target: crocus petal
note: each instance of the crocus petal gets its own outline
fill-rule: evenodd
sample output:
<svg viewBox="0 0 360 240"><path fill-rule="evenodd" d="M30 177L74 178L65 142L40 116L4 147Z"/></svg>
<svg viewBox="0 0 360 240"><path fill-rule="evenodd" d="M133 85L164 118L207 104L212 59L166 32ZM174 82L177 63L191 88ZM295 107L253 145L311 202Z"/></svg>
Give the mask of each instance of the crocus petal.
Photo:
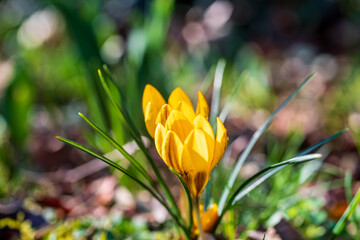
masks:
<svg viewBox="0 0 360 240"><path fill-rule="evenodd" d="M208 120L206 120L206 118L201 115L197 115L193 122L194 128L201 129L209 135L213 140L215 139L213 130Z"/></svg>
<svg viewBox="0 0 360 240"><path fill-rule="evenodd" d="M166 122L165 126L166 130L170 130L176 132L182 143L184 143L186 138L190 132L193 128L192 124L191 123L185 116L182 112L175 110L173 110L170 114Z"/></svg>
<svg viewBox="0 0 360 240"><path fill-rule="evenodd" d="M150 102L148 102L148 104L144 113L145 123L147 130L150 136L154 138L155 130L156 126L155 123L156 117L158 113L158 111L154 108L152 103Z"/></svg>
<svg viewBox="0 0 360 240"><path fill-rule="evenodd" d="M192 157L189 152L187 148L183 148L183 151L181 157L181 168L183 173L186 174L194 172L193 161L192 162ZM190 178L188 179L192 181L189 176L186 177Z"/></svg>
<svg viewBox="0 0 360 240"><path fill-rule="evenodd" d="M193 108L192 105L191 105L186 102L179 102L178 107L177 105L177 110L178 110L184 114L187 119L191 122L193 122L193 121L195 117L196 116Z"/></svg>
<svg viewBox="0 0 360 240"><path fill-rule="evenodd" d="M217 204L212 204L201 216L201 220L202 226L204 231L210 233L212 230L219 217L218 214L218 208Z"/></svg>
<svg viewBox="0 0 360 240"><path fill-rule="evenodd" d="M207 142L206 146L208 150L209 155L208 156L209 161L208 162L208 167L210 172L212 169L212 165L214 154L215 142L213 130L210 124L203 116L199 115L195 118L195 119L193 123L195 129L200 129L203 131L204 131Z"/></svg>
<svg viewBox="0 0 360 240"><path fill-rule="evenodd" d="M165 162L168 166L173 168L176 172L180 173L181 171L180 167L181 163L181 154L183 150L183 145L176 133L172 131L168 131L163 142L162 149L162 155Z"/></svg>
<svg viewBox="0 0 360 240"><path fill-rule="evenodd" d="M179 87L172 91L172 92L169 97L168 102L173 108L177 108L179 104L179 102L184 102L192 106L192 104L189 98L185 92L180 88Z"/></svg>
<svg viewBox="0 0 360 240"><path fill-rule="evenodd" d="M202 225L204 232L210 233L215 225L219 217L218 214L218 207L216 203L213 203L204 213L204 208L203 204L200 204L199 208L200 212L200 216ZM194 213L193 214L193 218L194 228L195 228L194 232L198 233L198 225L197 220Z"/></svg>
<svg viewBox="0 0 360 240"><path fill-rule="evenodd" d="M199 91L198 94L197 106L196 111L196 115L201 115L206 119L208 119L209 115L209 107L207 102L203 94Z"/></svg>
<svg viewBox="0 0 360 240"><path fill-rule="evenodd" d="M143 111L144 113L149 102L151 102L154 108L158 110L159 111L164 104L166 104L165 100L164 99L157 89L152 86L153 85L147 84L145 87L142 100L142 105Z"/></svg>
<svg viewBox="0 0 360 240"><path fill-rule="evenodd" d="M184 152L183 157L190 157L190 159L184 159L184 161L191 161L191 166L192 164L195 173L197 172L208 171L210 165L212 160L214 145L214 141L201 129L196 129L196 128L191 131L184 144Z"/></svg>
<svg viewBox="0 0 360 240"><path fill-rule="evenodd" d="M156 118L155 125L156 123L156 125L160 123L161 124L164 126L165 126L167 118L168 118L170 114L173 109L169 104L164 104L166 105L163 105L158 114Z"/></svg>
<svg viewBox="0 0 360 240"><path fill-rule="evenodd" d="M155 131L155 135L154 139L155 143L155 146L161 158L163 158L162 155L162 146L166 135L166 131L165 127L161 124L158 124ZM165 163L168 165L169 165L166 161Z"/></svg>
<svg viewBox="0 0 360 240"><path fill-rule="evenodd" d="M219 118L217 118L217 129L216 138L214 155L214 159L211 165L211 169L215 167L218 163L222 157L225 151L227 144L228 139L227 135L227 131L223 124Z"/></svg>
<svg viewBox="0 0 360 240"><path fill-rule="evenodd" d="M164 99L158 91L158 90L153 87L152 85L148 84L145 87L142 100L142 105L143 113L145 118L145 122L147 118L147 121L146 126L150 135L153 137L156 126L155 123L156 117L162 106L166 103ZM151 103L151 107L149 110L148 108L150 102ZM155 113L155 117L153 117L154 112ZM151 116L147 115L151 113ZM152 126L149 125L154 125Z"/></svg>

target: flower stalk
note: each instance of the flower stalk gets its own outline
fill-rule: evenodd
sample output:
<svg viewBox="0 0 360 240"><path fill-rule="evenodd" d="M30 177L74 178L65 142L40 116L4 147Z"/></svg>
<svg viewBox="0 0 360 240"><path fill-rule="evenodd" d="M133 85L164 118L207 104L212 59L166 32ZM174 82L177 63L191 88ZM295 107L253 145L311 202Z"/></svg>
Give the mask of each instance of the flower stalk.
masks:
<svg viewBox="0 0 360 240"><path fill-rule="evenodd" d="M199 231L198 240L205 240L205 236L204 231L201 220L200 209L200 203L199 201L200 197L198 196L194 197L193 200L194 212L198 228Z"/></svg>

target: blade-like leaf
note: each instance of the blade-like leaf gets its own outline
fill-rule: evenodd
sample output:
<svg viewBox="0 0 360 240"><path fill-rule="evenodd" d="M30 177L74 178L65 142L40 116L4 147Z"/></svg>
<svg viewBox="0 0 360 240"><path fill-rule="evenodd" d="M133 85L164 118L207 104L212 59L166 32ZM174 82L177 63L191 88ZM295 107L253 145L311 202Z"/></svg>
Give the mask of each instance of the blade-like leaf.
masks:
<svg viewBox="0 0 360 240"><path fill-rule="evenodd" d="M225 67L226 65L225 60L219 60L219 61L216 67L213 85L212 99L211 104L210 115L209 119L212 126L215 132L216 132L216 118L218 114L219 111L220 95ZM205 196L204 207L205 211L206 211L209 205L211 197L212 185L212 177L213 173L212 171L211 176L211 177L207 184L205 188Z"/></svg>
<svg viewBox="0 0 360 240"><path fill-rule="evenodd" d="M212 66L210 70L209 70L204 78L201 82L200 90L203 94L204 93L208 91L210 87L212 82L213 82L213 77L215 70L215 66Z"/></svg>
<svg viewBox="0 0 360 240"><path fill-rule="evenodd" d="M191 230L193 223L193 208L191 196L190 192L183 179L180 175L180 174L175 171L174 169L170 168L171 172L177 176L183 187L187 196L189 207L189 229Z"/></svg>
<svg viewBox="0 0 360 240"><path fill-rule="evenodd" d="M219 60L219 61L216 67L213 85L213 89L211 102L210 117L209 117L211 125L215 125L217 116L219 111L220 95L223 79L224 72L225 68L226 65L225 60Z"/></svg>
<svg viewBox="0 0 360 240"><path fill-rule="evenodd" d="M237 96L240 89L240 88L245 81L247 78L248 80L248 74L247 72L243 72L237 80L233 89L233 90L225 104L220 114L219 115L220 120L224 123L226 119L234 102L235 102Z"/></svg>
<svg viewBox="0 0 360 240"><path fill-rule="evenodd" d="M121 109L120 110L123 117L126 122L128 128L130 128L133 132L133 138L137 137L140 142L143 143L141 140L141 135L138 130L130 116L125 105L126 100L120 86L118 86L114 80L114 78L107 66L108 65L103 65L104 72L105 72L107 77L111 82L111 83L115 85L118 93L121 100L120 103L121 105L116 104L116 102L112 102L115 108ZM115 99L111 93L107 96L110 98ZM102 84L106 83L104 78L100 80L102 81ZM99 76L100 78L104 76ZM109 89L108 85L107 88Z"/></svg>
<svg viewBox="0 0 360 240"><path fill-rule="evenodd" d="M348 202L351 202L352 198L352 175L350 171L346 171L345 174L344 183L345 195Z"/></svg>
<svg viewBox="0 0 360 240"><path fill-rule="evenodd" d="M325 146L320 149L319 149L318 153L322 154L322 158L316 161L313 161L303 164L302 169L301 167L298 180L298 184L300 185L304 183L309 180L312 176L314 176L316 172L318 172L322 165L324 159L329 155L330 151L326 146Z"/></svg>
<svg viewBox="0 0 360 240"><path fill-rule="evenodd" d="M332 235L333 234L331 239L333 239L336 237L334 236L340 235L343 230L345 227L347 222L354 212L356 208L360 202L360 190L359 188L356 194L347 208L340 219L335 226L332 231Z"/></svg>
<svg viewBox="0 0 360 240"><path fill-rule="evenodd" d="M267 179L287 166L292 164L301 163L321 158L323 156L320 154L311 154L303 156L295 157L291 159L272 165L260 171L251 177L246 181L235 191L234 196L229 199L234 199L231 203L231 205L233 205L255 188Z"/></svg>
<svg viewBox="0 0 360 240"><path fill-rule="evenodd" d="M57 136L57 140L58 138L59 140L83 151L94 157L99 159L111 166L117 169L123 173L131 178L138 183L143 187L149 191L150 193L153 192L150 188L139 179L131 173L126 169L121 166L115 162L103 156L84 146L80 144L65 138ZM158 197L158 196L154 193L156 196L157 199Z"/></svg>
<svg viewBox="0 0 360 240"><path fill-rule="evenodd" d="M138 161L131 155L120 145L111 137L97 126L96 124L84 115L81 113L78 114L97 132L102 136L114 147L127 159L131 162L136 169L150 182L148 183L153 183L152 179L146 171Z"/></svg>
<svg viewBox="0 0 360 240"><path fill-rule="evenodd" d="M344 181L344 185L346 198L348 202L351 202L352 198L352 175L350 171L346 171ZM357 210L355 211L350 219L359 229L360 227L360 221Z"/></svg>
<svg viewBox="0 0 360 240"><path fill-rule="evenodd" d="M114 98L106 82L101 70L99 68L98 73L99 77L102 85L110 101L114 107L117 113L120 118L121 122L125 125L136 142L140 141L141 142L140 136L137 134L136 135L135 128L134 127L129 125L129 121L126 120L124 115L123 112L124 112L117 103Z"/></svg>
<svg viewBox="0 0 360 240"><path fill-rule="evenodd" d="M301 156L307 154L312 151L328 142L339 136L348 131L349 131L348 127L347 129L342 130L328 138L321 141L306 149L297 155L297 156Z"/></svg>
<svg viewBox="0 0 360 240"><path fill-rule="evenodd" d="M248 144L239 158L236 164L231 173L225 189L224 189L219 201L219 206L218 210L219 216L222 213L226 202L240 170L244 162L247 158L258 139L271 123L277 114L293 99L300 90L315 74L311 74L301 83L289 97L285 99L282 103L273 113L267 120L253 135Z"/></svg>

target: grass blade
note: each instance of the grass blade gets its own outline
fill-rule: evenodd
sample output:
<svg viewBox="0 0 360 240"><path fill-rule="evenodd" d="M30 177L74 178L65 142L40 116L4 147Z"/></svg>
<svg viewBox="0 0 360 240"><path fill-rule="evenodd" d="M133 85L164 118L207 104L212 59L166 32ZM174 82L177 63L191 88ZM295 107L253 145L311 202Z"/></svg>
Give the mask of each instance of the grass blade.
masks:
<svg viewBox="0 0 360 240"><path fill-rule="evenodd" d="M349 131L348 127L347 129L342 130L328 138L321 141L308 148L297 155L297 156L301 156L307 154L312 151L328 142L341 135L347 132L348 131Z"/></svg>
<svg viewBox="0 0 360 240"><path fill-rule="evenodd" d="M141 135L138 131L126 108L125 104L126 100L124 97L124 93L121 90L120 86L116 84L116 83L113 76L107 66L107 65L103 64L103 69L111 83L115 85L118 92L121 100L120 102L121 106L117 105L116 102L111 101L114 106L116 108L120 109L121 115L122 113L123 118L126 122L128 128L130 128L133 132L133 136L131 137L137 137L140 142L142 143L141 139ZM103 85L104 84L105 83L107 85L103 76L99 74L100 79ZM113 96L110 91L110 96L108 93L108 97L114 99L114 96ZM109 89L108 85L107 88ZM115 103L117 106L114 105ZM105 90L104 85L103 86Z"/></svg>
<svg viewBox="0 0 360 240"><path fill-rule="evenodd" d="M213 76L215 71L215 67L213 65L207 73L203 80L201 82L200 90L202 93L206 93L209 89L213 80Z"/></svg>
<svg viewBox="0 0 360 240"><path fill-rule="evenodd" d="M350 171L346 171L345 174L344 181L344 185L346 200L349 202L351 202L352 198L352 175Z"/></svg>
<svg viewBox="0 0 360 240"><path fill-rule="evenodd" d="M340 235L343 230L345 227L347 222L350 218L354 212L356 208L360 202L360 187L349 205L344 213L333 229L332 232L333 236L329 239L333 239L336 237L334 236Z"/></svg>
<svg viewBox="0 0 360 240"><path fill-rule="evenodd" d="M329 155L330 151L326 146L325 146L318 150L318 153L322 154L322 158L316 161L313 161L303 164L302 168L300 170L298 181L298 185L301 185L308 181L314 176L316 172L318 172L322 165L325 158Z"/></svg>
<svg viewBox="0 0 360 240"><path fill-rule="evenodd" d="M234 102L235 102L236 96L237 96L240 89L240 88L245 81L246 80L248 79L248 72L243 72L237 80L232 92L230 95L229 99L226 102L220 114L219 115L220 120L224 123L226 119Z"/></svg>
<svg viewBox="0 0 360 240"><path fill-rule="evenodd" d="M247 158L258 139L271 123L277 114L293 99L300 90L314 75L314 73L306 78L295 90L289 97L285 99L282 103L273 113L267 120L253 135L248 144L243 152L240 156L230 176L226 186L220 198L218 212L220 216L223 211L226 202L240 170L243 164Z"/></svg>
<svg viewBox="0 0 360 240"><path fill-rule="evenodd" d="M298 163L301 163L321 158L323 156L320 154L308 154L310 155L306 155L293 158L270 166L260 171L251 177L246 181L235 191L234 196L229 199L233 199L233 200L229 202L232 206L233 205L241 199L251 191L267 179L287 166Z"/></svg>
<svg viewBox="0 0 360 240"><path fill-rule="evenodd" d="M183 179L180 175L180 174L175 171L174 169L170 168L171 172L177 176L183 187L186 193L188 199L189 207L189 230L190 232L193 224L193 208L191 196L190 192Z"/></svg>
<svg viewBox="0 0 360 240"><path fill-rule="evenodd" d="M209 119L214 131L216 132L216 118L218 114L219 110L220 96L221 89L225 67L226 65L225 60L220 60L217 65L216 67L213 86L212 99L211 104L210 115ZM205 193L204 210L206 211L209 205L211 197L212 185L212 179L213 172L211 172L211 177L207 184L205 188Z"/></svg>
<svg viewBox="0 0 360 240"><path fill-rule="evenodd" d="M104 78L101 70L99 68L98 72L101 83L110 101L114 107L117 113L120 118L121 122L125 125L136 142L141 141L140 137L139 135L135 133L135 128L134 127L129 125L129 123L125 118L122 110L115 100Z"/></svg>
<svg viewBox="0 0 360 240"><path fill-rule="evenodd" d="M120 166L120 165L113 161L103 156L84 146L80 144L65 138L57 136L57 139L78 149L92 156L101 160L111 166L117 169L134 180L146 189L152 191L151 189L140 180L131 173L126 169Z"/></svg>
<svg viewBox="0 0 360 240"><path fill-rule="evenodd" d="M219 61L216 67L213 85L212 99L211 104L210 115L209 117L211 125L215 125L217 116L219 111L220 95L223 79L224 72L225 68L226 65L225 60L219 60Z"/></svg>
<svg viewBox="0 0 360 240"><path fill-rule="evenodd" d="M131 155L120 145L111 137L97 126L96 124L84 115L81 113L79 113L80 117L81 117L97 132L102 136L115 148L127 159L132 163L135 168L146 178L149 183L154 183L150 176L149 175L139 162Z"/></svg>
<svg viewBox="0 0 360 240"><path fill-rule="evenodd" d="M351 202L352 198L352 174L350 171L346 171L345 174L344 181L344 185L346 198L348 203ZM360 239L360 224L358 214L359 213L355 211L352 216L350 220L350 221L354 223L356 227L356 235L355 239Z"/></svg>

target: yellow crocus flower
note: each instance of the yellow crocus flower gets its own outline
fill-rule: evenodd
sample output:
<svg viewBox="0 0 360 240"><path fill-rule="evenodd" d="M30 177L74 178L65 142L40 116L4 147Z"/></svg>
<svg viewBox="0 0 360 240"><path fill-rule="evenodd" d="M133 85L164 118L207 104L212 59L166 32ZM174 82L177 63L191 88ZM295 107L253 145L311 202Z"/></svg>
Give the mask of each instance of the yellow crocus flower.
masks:
<svg viewBox="0 0 360 240"><path fill-rule="evenodd" d="M142 104L146 127L149 133L155 140L155 145L158 152L166 164L182 176L193 198L197 198L203 190L210 177L210 173L222 157L225 151L228 139L226 129L220 119L217 117L217 130L215 139L213 130L208 120L209 108L205 98L199 91L196 111L194 111L191 101L184 91L177 87L171 94L167 103L158 91L152 86L147 84L144 91Z"/></svg>
<svg viewBox="0 0 360 240"><path fill-rule="evenodd" d="M201 92L198 92L199 94L197 106L196 113L194 112L191 101L184 91L180 88L176 88L169 97L167 105L162 96L158 91L158 90L148 83L145 87L142 102L142 107L145 119L145 123L148 131L150 135L154 138L155 130L157 123L161 123L164 125L167 118L171 111L175 109L182 112L191 123L197 115L201 115L208 119L209 112L209 108L205 98ZM159 111L163 112L160 117ZM162 108L166 104L167 107ZM160 119L161 116L164 119Z"/></svg>

